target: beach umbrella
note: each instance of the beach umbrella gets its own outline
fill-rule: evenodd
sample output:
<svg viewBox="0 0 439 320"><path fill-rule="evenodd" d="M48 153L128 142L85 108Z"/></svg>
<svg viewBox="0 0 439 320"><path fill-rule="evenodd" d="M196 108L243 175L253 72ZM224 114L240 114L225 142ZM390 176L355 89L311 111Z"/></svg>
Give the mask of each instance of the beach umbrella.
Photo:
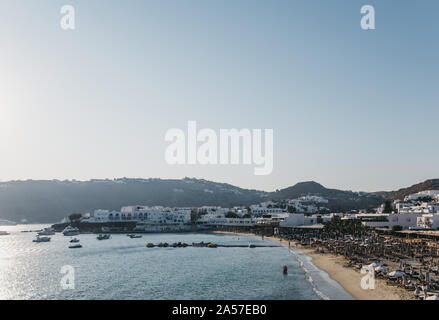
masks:
<svg viewBox="0 0 439 320"><path fill-rule="evenodd" d="M375 271L379 272L388 271L388 267L386 266L382 266L382 265L377 267L376 266Z"/></svg>
<svg viewBox="0 0 439 320"><path fill-rule="evenodd" d="M383 265L382 264L381 262L374 262L367 266L368 267L375 268Z"/></svg>
<svg viewBox="0 0 439 320"><path fill-rule="evenodd" d="M375 269L375 268L383 265L381 262L377 261L374 262L367 266L374 269Z"/></svg>
<svg viewBox="0 0 439 320"><path fill-rule="evenodd" d="M401 271L397 270L396 271L390 272L388 276L394 278L399 278L405 275L405 273Z"/></svg>

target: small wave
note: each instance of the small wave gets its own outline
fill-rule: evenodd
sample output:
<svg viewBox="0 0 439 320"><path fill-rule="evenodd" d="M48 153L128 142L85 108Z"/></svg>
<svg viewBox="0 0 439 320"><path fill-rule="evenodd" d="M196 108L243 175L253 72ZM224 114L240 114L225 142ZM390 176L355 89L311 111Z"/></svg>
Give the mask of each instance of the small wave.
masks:
<svg viewBox="0 0 439 320"><path fill-rule="evenodd" d="M312 277L309 272L309 270L305 267L304 263L297 253L293 250L291 249L288 251L294 255L299 263L299 265L301 268L305 273L305 277L307 281L311 284L312 288L312 289L320 299L325 300L329 300L331 299L319 290L317 289L315 285Z"/></svg>
<svg viewBox="0 0 439 320"><path fill-rule="evenodd" d="M330 298L328 297L320 291L318 290L313 286L313 291L323 300L330 300Z"/></svg>
<svg viewBox="0 0 439 320"><path fill-rule="evenodd" d="M311 258L299 250L294 248L289 248L289 252L294 255L299 264L300 268L305 272L305 277L307 281L311 284L313 290L319 298L323 300L342 299L353 299L338 283L331 279L329 277L324 271L319 269L311 263Z"/></svg>

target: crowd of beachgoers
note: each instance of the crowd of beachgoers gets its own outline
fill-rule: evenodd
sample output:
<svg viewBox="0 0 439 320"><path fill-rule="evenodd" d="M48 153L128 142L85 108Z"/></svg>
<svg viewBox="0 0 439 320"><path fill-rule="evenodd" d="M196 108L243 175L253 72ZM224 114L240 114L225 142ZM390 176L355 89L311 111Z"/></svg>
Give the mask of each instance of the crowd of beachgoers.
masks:
<svg viewBox="0 0 439 320"><path fill-rule="evenodd" d="M384 235L371 231L363 231L356 235L318 230L297 230L277 233L276 237L282 239L299 248L310 248L319 254L331 254L343 257L345 261L343 267L353 269L363 273L372 272L377 279L385 279L387 286L395 286L411 292L414 299L437 300L439 295L439 247L437 241L422 239L403 239L390 235Z"/></svg>

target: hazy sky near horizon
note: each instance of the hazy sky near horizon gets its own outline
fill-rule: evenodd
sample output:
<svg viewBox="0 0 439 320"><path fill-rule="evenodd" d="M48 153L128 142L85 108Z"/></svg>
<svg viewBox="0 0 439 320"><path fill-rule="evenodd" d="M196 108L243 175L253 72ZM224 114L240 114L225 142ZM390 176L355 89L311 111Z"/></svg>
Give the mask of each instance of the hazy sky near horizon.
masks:
<svg viewBox="0 0 439 320"><path fill-rule="evenodd" d="M31 179L78 179L128 177L181 178L187 176L231 183L239 186L270 191L292 185L299 181L314 180L332 188L371 191L396 189L438 176L439 20L439 1L301 0L249 0L77 1L42 1L2 0L0 8L0 180ZM274 169L270 176L254 176L252 166L169 166L164 159L166 131L172 127L186 130L187 120L196 120L199 128L274 128ZM76 8L76 31L65 31L60 28L60 8L67 3ZM365 31L360 28L360 8L365 4L374 5L376 13L376 30Z"/></svg>

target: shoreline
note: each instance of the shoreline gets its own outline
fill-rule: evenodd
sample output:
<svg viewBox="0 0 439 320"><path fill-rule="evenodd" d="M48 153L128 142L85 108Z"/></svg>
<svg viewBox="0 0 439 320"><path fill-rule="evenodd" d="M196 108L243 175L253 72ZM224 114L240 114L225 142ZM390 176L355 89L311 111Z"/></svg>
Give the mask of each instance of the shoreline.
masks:
<svg viewBox="0 0 439 320"><path fill-rule="evenodd" d="M375 289L371 290L366 290L362 289L360 284L363 276L360 272L353 269L343 267L344 264L349 262L341 256L325 253L326 254L318 253L313 249L297 246L290 242L290 246L311 258L311 263L313 264L319 269L327 273L330 279L335 281L356 300L413 300L413 296L404 289L387 285L385 280L381 279L375 279ZM250 233L240 233L224 231L213 231L213 233L224 234L233 234L237 235L258 237L257 235ZM288 241L283 241L278 238L266 236L263 238L280 244L288 248Z"/></svg>

